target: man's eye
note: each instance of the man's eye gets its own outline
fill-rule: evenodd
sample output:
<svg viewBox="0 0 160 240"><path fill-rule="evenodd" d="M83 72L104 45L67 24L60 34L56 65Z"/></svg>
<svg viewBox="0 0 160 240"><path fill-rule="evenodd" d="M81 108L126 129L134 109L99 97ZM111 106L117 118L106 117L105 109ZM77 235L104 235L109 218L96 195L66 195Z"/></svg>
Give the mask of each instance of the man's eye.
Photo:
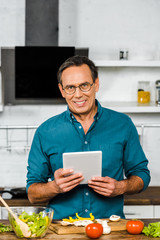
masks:
<svg viewBox="0 0 160 240"><path fill-rule="evenodd" d="M74 86L67 86L66 89L69 90L73 90L74 88Z"/></svg>
<svg viewBox="0 0 160 240"><path fill-rule="evenodd" d="M87 86L90 84L87 83L85 83L80 86L83 88L89 87Z"/></svg>

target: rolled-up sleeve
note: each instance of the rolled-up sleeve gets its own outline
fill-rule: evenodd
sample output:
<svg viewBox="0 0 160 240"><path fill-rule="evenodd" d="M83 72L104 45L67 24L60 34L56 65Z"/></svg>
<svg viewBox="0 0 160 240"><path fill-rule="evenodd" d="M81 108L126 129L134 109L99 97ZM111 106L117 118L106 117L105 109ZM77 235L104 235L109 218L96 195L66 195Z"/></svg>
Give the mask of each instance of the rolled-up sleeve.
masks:
<svg viewBox="0 0 160 240"><path fill-rule="evenodd" d="M128 128L129 126L129 132L127 141L125 146L124 157L124 163L125 175L127 178L133 175L138 176L143 180L144 184L143 190L144 190L148 187L150 180L150 172L147 166L148 166L148 161L145 155L139 140L138 138L138 134L136 128L130 119L129 123Z"/></svg>
<svg viewBox="0 0 160 240"><path fill-rule="evenodd" d="M48 178L50 177L50 171L48 158L42 149L42 143L40 137L40 135L37 128L37 130L36 133L35 133L31 148L29 155L28 161L27 172L27 183L26 190L28 191L29 186L33 184L33 183L48 182Z"/></svg>

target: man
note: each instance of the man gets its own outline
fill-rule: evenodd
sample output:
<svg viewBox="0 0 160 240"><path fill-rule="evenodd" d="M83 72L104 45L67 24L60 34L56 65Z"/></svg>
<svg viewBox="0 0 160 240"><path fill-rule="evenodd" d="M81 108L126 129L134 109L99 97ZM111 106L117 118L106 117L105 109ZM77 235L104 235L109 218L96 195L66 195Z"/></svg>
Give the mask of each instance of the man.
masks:
<svg viewBox="0 0 160 240"><path fill-rule="evenodd" d="M150 179L149 171L147 167L148 162L141 147L136 129L132 122L128 116L102 107L96 99L96 94L99 88L99 80L97 70L93 62L85 57L75 56L68 59L60 68L58 74L59 88L62 95L66 100L68 107L67 111L53 117L42 124L36 131L29 156L28 165L27 184L28 196L31 203L39 203L47 201L49 207L54 208L54 219L60 219L71 216L74 217L76 212L83 217L88 217L91 211L96 218L107 218L114 214L118 215L124 218L123 207L123 195L136 193L146 189L149 183ZM65 152L96 151L102 150L102 177L94 177L86 185L80 184L84 176L80 173L74 173L73 169L63 170L62 155ZM126 177L124 180L124 173Z"/></svg>

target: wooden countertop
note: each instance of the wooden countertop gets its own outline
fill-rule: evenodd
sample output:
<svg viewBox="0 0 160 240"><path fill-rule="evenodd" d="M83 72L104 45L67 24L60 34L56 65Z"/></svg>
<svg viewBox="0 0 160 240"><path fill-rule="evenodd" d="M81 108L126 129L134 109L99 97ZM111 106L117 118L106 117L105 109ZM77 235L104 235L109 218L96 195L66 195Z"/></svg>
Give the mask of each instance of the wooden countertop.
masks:
<svg viewBox="0 0 160 240"><path fill-rule="evenodd" d="M140 193L132 195L125 195L124 204L127 205L160 205L160 187L148 187L146 190Z"/></svg>
<svg viewBox="0 0 160 240"><path fill-rule="evenodd" d="M125 195L124 204L127 205L160 205L160 187L148 187L146 190L138 194L130 195ZM9 199L5 201L10 205L8 206L33 206L28 200L29 199ZM43 203L39 204L34 204L34 206L41 206L46 206L46 203ZM1 202L0 201L0 206L3 206Z"/></svg>
<svg viewBox="0 0 160 240"><path fill-rule="evenodd" d="M112 232L108 235L103 235L98 239L102 240L105 239L110 240L117 239L122 240L126 239L127 240L143 240L156 239L154 238L145 236L144 234L134 235L128 234L127 231L119 231L115 232ZM77 240L75 239L81 240L90 239L84 234L74 234L62 235L58 235L52 231L50 230L48 230L48 231L43 239L45 240L49 240L54 239L59 240L57 239L65 240L69 239L74 240L72 239ZM0 233L0 239L3 240L14 240L18 239L14 233L15 232L11 232L7 233ZM145 223L146 227L150 222L155 222L160 221L160 219L143 219L145 220L141 220ZM0 222L2 222L6 224L8 224L8 221L0 220ZM43 238L35 238L37 239L41 239Z"/></svg>

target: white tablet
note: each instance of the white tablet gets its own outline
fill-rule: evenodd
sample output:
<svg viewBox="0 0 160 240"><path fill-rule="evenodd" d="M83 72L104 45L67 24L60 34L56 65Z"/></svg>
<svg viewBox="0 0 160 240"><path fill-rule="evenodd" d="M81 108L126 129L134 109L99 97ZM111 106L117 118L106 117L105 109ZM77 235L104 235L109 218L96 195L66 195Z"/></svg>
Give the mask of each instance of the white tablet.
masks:
<svg viewBox="0 0 160 240"><path fill-rule="evenodd" d="M86 152L77 152L63 153L63 168L66 169L72 168L74 171L74 173L80 172L83 174L84 178L81 184L88 184L88 180L95 176L101 176L102 170L102 152L100 151L88 151Z"/></svg>

